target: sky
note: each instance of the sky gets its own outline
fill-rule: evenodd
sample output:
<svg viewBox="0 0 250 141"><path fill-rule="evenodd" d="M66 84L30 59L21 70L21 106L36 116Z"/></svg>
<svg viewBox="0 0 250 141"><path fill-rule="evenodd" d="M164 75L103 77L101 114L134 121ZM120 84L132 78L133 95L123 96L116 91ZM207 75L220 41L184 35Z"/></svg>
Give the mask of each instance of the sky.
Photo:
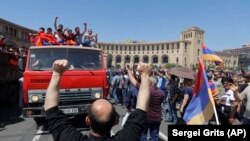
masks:
<svg viewBox="0 0 250 141"><path fill-rule="evenodd" d="M58 24L62 24L66 27L73 29L78 25L83 31L83 23L88 22L88 28L92 28L93 32L98 34L98 40L101 42L122 42L129 39L132 40L143 40L147 42L155 42L174 41L179 40L180 33L189 27L196 26L204 30L205 30L205 44L212 50L218 51L230 48L238 48L245 44L250 44L250 9L250 0L122 0L38 0L1 0L0 17L13 23L36 30L40 27L53 27L53 23L56 16L59 16Z"/></svg>

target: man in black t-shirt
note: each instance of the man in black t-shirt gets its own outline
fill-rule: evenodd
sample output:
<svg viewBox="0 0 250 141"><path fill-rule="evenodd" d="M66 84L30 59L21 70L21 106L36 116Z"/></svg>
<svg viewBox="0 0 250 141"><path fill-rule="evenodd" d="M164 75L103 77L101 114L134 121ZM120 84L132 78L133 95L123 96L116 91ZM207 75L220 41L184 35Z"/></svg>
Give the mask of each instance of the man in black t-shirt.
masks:
<svg viewBox="0 0 250 141"><path fill-rule="evenodd" d="M53 71L51 80L46 93L45 103L44 107L46 112L47 118L46 116L49 131L52 133L54 140L73 141L98 141L122 141L135 141L139 140L143 128L143 124L146 120L146 113L149 101L150 94L149 93L149 76L151 69L149 65L142 63L138 64L138 70L141 74L141 84L138 95L138 99L135 111L131 113L126 122L122 130L120 130L115 136L110 136L111 129L114 125L118 123L119 116L110 102L104 99L100 99L95 101L90 108L88 115L85 120L86 124L90 126L90 134L89 136L81 134L81 132L77 131L68 121L66 116L58 109L59 97L59 88L60 80L62 75L67 69L69 65L67 60L58 60L53 63Z"/></svg>

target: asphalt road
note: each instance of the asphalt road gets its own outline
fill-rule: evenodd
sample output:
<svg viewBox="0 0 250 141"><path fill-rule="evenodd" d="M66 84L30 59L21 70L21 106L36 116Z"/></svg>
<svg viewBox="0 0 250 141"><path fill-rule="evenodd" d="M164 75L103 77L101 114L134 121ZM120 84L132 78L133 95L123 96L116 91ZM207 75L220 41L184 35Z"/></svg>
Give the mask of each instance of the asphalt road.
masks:
<svg viewBox="0 0 250 141"><path fill-rule="evenodd" d="M21 110L16 106L12 105L12 106L3 107L2 105L0 108L0 123L4 123L7 125L3 128L0 128L0 140L3 141L53 141L51 134L41 131L41 127L36 127L35 121L31 118L23 118L22 115ZM120 115L120 123L113 128L112 131L114 134L122 128L121 123L123 118L126 113L126 110L120 106L115 106L115 107L117 111ZM161 136L166 137L167 135L167 127L168 123L162 121L160 129L161 135ZM80 131L84 134L88 134L89 133L88 129L87 131L83 130L84 131Z"/></svg>

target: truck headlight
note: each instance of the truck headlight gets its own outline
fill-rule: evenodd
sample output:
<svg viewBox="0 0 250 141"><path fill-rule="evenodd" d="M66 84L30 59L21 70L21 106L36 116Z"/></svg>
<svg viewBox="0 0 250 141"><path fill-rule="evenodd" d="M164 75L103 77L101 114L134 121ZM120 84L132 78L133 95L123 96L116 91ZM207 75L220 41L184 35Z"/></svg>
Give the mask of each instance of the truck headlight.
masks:
<svg viewBox="0 0 250 141"><path fill-rule="evenodd" d="M36 95L32 95L31 97L31 101L34 103L38 102L39 101L39 97Z"/></svg>
<svg viewBox="0 0 250 141"><path fill-rule="evenodd" d="M102 98L101 97L101 93L100 92L96 92L94 95L96 99Z"/></svg>

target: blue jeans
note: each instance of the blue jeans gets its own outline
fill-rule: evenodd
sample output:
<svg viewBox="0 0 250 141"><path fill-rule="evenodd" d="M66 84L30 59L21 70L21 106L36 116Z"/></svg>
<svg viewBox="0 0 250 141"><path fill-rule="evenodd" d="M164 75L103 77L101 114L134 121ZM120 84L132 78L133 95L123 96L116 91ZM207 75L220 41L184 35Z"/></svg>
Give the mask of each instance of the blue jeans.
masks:
<svg viewBox="0 0 250 141"><path fill-rule="evenodd" d="M149 128L150 132L151 141L158 141L159 130L161 122L151 121L146 121L144 124L144 128L141 135L140 141L147 141L147 136L148 130Z"/></svg>
<svg viewBox="0 0 250 141"><path fill-rule="evenodd" d="M128 88L124 88L122 89L123 101L123 105L127 104L126 103L126 100Z"/></svg>
<svg viewBox="0 0 250 141"><path fill-rule="evenodd" d="M112 92L113 97L115 101L115 104L118 104L118 99L116 91L116 88L114 88Z"/></svg>
<svg viewBox="0 0 250 141"><path fill-rule="evenodd" d="M165 94L161 105L162 114L162 118L163 120L167 120L167 116L166 107L167 100L166 102L166 96Z"/></svg>
<svg viewBox="0 0 250 141"><path fill-rule="evenodd" d="M176 105L176 101L172 103L170 99L168 99L168 111L169 115L168 120L173 122L173 124L176 124L177 122L177 114Z"/></svg>

